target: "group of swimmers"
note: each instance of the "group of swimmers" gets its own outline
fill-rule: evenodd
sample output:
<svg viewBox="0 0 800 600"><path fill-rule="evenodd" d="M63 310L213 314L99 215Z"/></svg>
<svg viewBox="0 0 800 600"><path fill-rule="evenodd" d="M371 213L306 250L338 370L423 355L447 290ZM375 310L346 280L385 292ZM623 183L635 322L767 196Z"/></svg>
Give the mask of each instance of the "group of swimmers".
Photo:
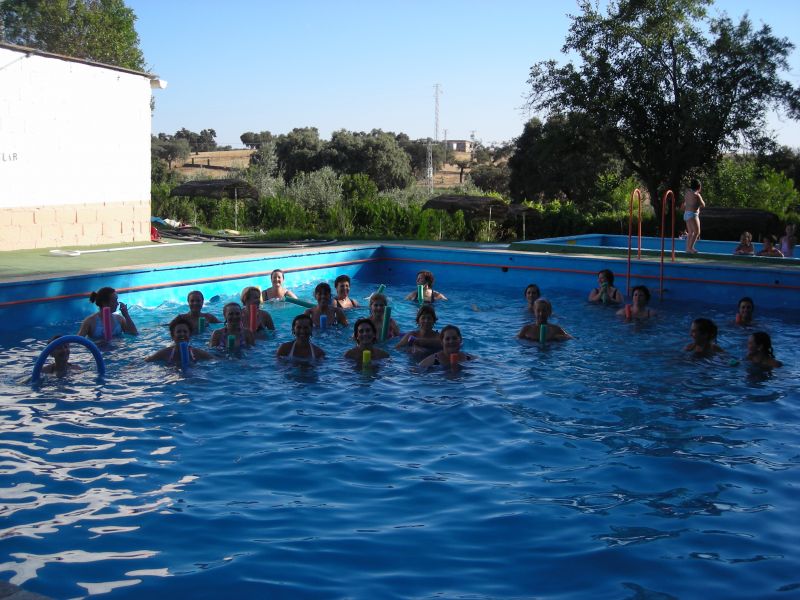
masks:
<svg viewBox="0 0 800 600"><path fill-rule="evenodd" d="M796 245L795 224L787 224L784 234L777 243L781 247L777 247L775 237L771 235L767 235L763 236L762 241L763 246L761 250L756 253L752 241L752 234L746 230L740 237L740 242L734 250L734 255L741 255L777 257L793 257Z"/></svg>
<svg viewBox="0 0 800 600"><path fill-rule="evenodd" d="M462 337L458 327L449 324L438 331L434 329L437 319L433 303L447 299L445 295L433 289L434 275L424 269L417 274L417 289L405 298L419 302L415 329L404 334L388 311L388 299L380 290L369 297L369 316L357 319L353 328L354 346L345 352L344 357L364 366L372 361L389 357L389 352L375 344L396 337L395 348L406 351L424 367L440 365L451 368L476 357L461 351ZM192 336L203 332L209 324L223 324L212 332L209 344L212 349L236 351L253 345L276 327L270 314L261 308L263 301L297 301L297 296L284 285L285 274L277 268L270 275L271 287L262 291L253 285L243 288L239 302L229 302L223 306L223 320L204 310L205 298L200 290L191 291L187 296L188 312L176 316L168 325L173 344L152 354L144 359L185 366L184 361L193 362L212 359L216 356L205 350L188 345ZM311 342L314 329L349 325L346 311L360 306L350 295L350 277L341 274L334 282L335 293L327 283L319 283L314 290L315 304L294 318L291 327L294 340L279 344L276 357L313 363L325 358L324 350ZM114 288L104 287L90 295L89 299L99 310L83 320L77 335L104 340L124 333L136 335L138 331L126 305L120 302ZM632 303L625 305L622 292L614 286L614 275L609 269L598 271L598 285L589 292L588 302L619 307L617 314L629 321L656 317L656 311L649 308L650 293L646 285L635 286L632 291ZM573 339L561 326L548 322L554 310L535 283L526 287L524 294L534 321L522 327L516 338L544 343ZM691 341L684 350L698 357L709 357L723 351L716 343L717 327L710 319L698 318L693 321L690 331ZM782 365L775 359L770 338L766 332L757 331L748 338L747 360L766 369ZM41 372L62 375L79 368L69 362L69 344L62 344L51 351L54 362L44 367ZM749 298L741 298L735 324L748 327L752 325L754 302Z"/></svg>

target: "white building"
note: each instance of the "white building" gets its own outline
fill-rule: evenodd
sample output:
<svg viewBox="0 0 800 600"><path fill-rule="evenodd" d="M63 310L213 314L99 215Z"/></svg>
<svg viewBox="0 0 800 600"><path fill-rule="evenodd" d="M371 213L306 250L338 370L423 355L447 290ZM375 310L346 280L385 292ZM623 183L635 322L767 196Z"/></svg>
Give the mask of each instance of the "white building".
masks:
<svg viewBox="0 0 800 600"><path fill-rule="evenodd" d="M0 250L142 241L150 239L150 178L151 88L164 87L163 83L152 75L8 44L0 43Z"/></svg>

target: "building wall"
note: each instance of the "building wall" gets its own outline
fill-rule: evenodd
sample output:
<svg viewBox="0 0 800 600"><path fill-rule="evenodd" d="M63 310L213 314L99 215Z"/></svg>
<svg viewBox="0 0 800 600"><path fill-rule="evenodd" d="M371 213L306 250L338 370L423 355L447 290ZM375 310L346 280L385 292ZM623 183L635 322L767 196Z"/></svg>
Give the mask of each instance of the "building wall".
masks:
<svg viewBox="0 0 800 600"><path fill-rule="evenodd" d="M14 48L0 47L0 250L141 241L150 239L150 80L148 76L85 63L25 52Z"/></svg>

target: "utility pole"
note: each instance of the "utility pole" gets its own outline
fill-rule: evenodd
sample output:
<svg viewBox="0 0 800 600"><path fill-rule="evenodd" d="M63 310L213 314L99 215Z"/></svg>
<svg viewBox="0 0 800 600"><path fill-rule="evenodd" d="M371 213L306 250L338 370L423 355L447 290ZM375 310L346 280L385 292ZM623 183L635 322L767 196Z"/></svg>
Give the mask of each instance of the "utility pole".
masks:
<svg viewBox="0 0 800 600"><path fill-rule="evenodd" d="M447 164L447 136L448 130L445 128L443 131L444 135L443 146L444 154L443 163Z"/></svg>
<svg viewBox="0 0 800 600"><path fill-rule="evenodd" d="M429 137L427 148L427 175L428 191L431 196L433 193L433 177L434 173L432 151L434 141L438 144L439 116L439 104L440 84L434 84L435 106L435 127L433 143Z"/></svg>

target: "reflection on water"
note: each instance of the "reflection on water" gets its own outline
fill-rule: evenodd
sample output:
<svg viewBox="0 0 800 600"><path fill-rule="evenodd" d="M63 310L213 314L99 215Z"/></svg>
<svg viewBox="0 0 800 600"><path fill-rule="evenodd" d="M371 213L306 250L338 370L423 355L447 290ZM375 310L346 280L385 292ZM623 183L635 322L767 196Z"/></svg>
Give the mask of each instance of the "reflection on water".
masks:
<svg viewBox="0 0 800 600"><path fill-rule="evenodd" d="M747 332L728 325L727 308L693 306L691 316L665 304L657 321L627 325L603 307L586 306L583 299L549 290L558 322L577 339L544 347L513 339L527 315L507 300L520 292L464 289L446 290L453 302L436 304L440 322L461 325L467 351L481 358L457 371L421 370L403 353L364 371L339 358L351 342L350 331L328 330L313 338L330 356L320 367L276 362L274 354L298 309L283 307L273 313L279 333L246 352L183 372L141 360L168 340L163 324L182 306L167 304L151 311L134 307L142 335L117 341L107 352L108 374L102 383L88 375L46 379L35 389L21 384L48 336L0 340L0 475L0 576L52 597L140 598L144 596L283 597L526 597L531 596L692 597L698 582L713 582L719 596L748 598L797 589L796 491L798 484L797 370L800 336L795 315L761 316L785 368L770 373L730 361L743 353ZM724 359L689 360L682 353L692 316L703 313L720 323ZM413 322L414 305L395 301L393 315L406 328Z"/></svg>

